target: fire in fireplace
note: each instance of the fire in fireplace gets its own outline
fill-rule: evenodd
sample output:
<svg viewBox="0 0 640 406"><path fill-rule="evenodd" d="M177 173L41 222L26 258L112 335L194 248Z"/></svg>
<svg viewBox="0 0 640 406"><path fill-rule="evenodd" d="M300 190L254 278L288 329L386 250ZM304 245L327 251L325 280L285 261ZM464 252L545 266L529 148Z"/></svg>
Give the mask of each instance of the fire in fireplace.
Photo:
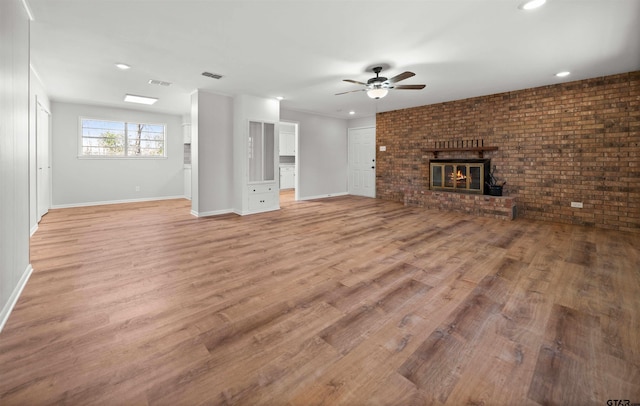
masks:
<svg viewBox="0 0 640 406"><path fill-rule="evenodd" d="M490 159L432 159L430 162L430 189L456 192L480 194L485 194L485 179L488 179L490 168Z"/></svg>

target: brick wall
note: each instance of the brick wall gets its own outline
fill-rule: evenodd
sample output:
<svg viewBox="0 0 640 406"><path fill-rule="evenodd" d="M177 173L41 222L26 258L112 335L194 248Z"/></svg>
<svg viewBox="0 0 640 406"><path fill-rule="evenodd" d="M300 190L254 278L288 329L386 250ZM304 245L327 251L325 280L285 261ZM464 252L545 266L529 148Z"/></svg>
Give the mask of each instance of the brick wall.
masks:
<svg viewBox="0 0 640 406"><path fill-rule="evenodd" d="M377 197L404 202L405 193L428 189L430 153L425 151L439 141L458 141L482 138L485 146L497 146L500 150L484 153L495 164L497 177L506 180L505 195L516 196L518 217L592 226L640 233L640 71L585 80L388 112L379 113L376 120L377 168ZM470 152L439 153L439 158L474 158L478 155ZM569 207L572 201L584 202L581 210ZM386 152L380 152L378 146L386 146Z"/></svg>

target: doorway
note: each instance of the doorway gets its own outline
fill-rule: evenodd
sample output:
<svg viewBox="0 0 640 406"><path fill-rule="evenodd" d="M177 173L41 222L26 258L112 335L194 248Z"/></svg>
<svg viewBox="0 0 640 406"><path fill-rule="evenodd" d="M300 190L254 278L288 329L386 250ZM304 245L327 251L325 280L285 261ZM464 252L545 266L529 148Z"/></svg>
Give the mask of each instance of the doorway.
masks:
<svg viewBox="0 0 640 406"><path fill-rule="evenodd" d="M37 222L40 222L43 216L48 213L51 202L51 175L50 152L50 113L36 100L36 186L36 190Z"/></svg>
<svg viewBox="0 0 640 406"><path fill-rule="evenodd" d="M375 198L376 194L375 189L375 172L376 162L375 139L375 127L348 128L348 145L349 149L348 154L348 186L349 194Z"/></svg>
<svg viewBox="0 0 640 406"><path fill-rule="evenodd" d="M280 201L281 205L299 199L299 169L300 165L299 158L299 123L283 121L279 123L279 135L278 139L279 143L278 147L279 153L279 173Z"/></svg>

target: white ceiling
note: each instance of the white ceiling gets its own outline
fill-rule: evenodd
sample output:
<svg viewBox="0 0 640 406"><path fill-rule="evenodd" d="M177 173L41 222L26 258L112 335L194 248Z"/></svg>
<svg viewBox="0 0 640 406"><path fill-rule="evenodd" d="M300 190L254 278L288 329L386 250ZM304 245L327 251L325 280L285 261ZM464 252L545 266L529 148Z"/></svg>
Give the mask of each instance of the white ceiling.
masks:
<svg viewBox="0 0 640 406"><path fill-rule="evenodd" d="M227 95L246 94L264 97L284 96L281 107L343 118L360 117L391 110L625 72L640 70L640 0L550 0L541 8L529 12L517 8L524 0L429 0L415 1L255 0L200 1L184 0L26 0L32 12L31 62L52 100L135 108L184 115L190 111L190 95L196 88ZM391 77L406 70L417 73L400 84L428 84L424 90L392 90L386 98L375 101L360 92L337 96L333 94L359 88L341 79L365 81L374 75L366 69L378 64L389 66L381 75ZM153 106L132 105L122 101L125 93L157 97L161 99ZM149 78L173 83L169 88L148 84ZM201 76L204 71L224 75L219 81ZM133 66L126 72L114 67L117 61ZM553 74L566 70L573 72L568 78L560 79Z"/></svg>

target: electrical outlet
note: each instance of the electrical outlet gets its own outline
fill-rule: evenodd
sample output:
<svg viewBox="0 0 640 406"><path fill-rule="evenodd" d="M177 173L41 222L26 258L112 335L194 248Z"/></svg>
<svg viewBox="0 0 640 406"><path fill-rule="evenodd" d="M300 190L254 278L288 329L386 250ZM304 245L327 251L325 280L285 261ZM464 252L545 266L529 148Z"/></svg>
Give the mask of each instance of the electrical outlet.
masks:
<svg viewBox="0 0 640 406"><path fill-rule="evenodd" d="M386 146L380 146L379 149L379 151L383 152L386 151Z"/></svg>
<svg viewBox="0 0 640 406"><path fill-rule="evenodd" d="M581 202L571 202L571 207L574 208L583 208L583 203Z"/></svg>
<svg viewBox="0 0 640 406"><path fill-rule="evenodd" d="M140 186L136 186L135 189L136 192L140 192Z"/></svg>

